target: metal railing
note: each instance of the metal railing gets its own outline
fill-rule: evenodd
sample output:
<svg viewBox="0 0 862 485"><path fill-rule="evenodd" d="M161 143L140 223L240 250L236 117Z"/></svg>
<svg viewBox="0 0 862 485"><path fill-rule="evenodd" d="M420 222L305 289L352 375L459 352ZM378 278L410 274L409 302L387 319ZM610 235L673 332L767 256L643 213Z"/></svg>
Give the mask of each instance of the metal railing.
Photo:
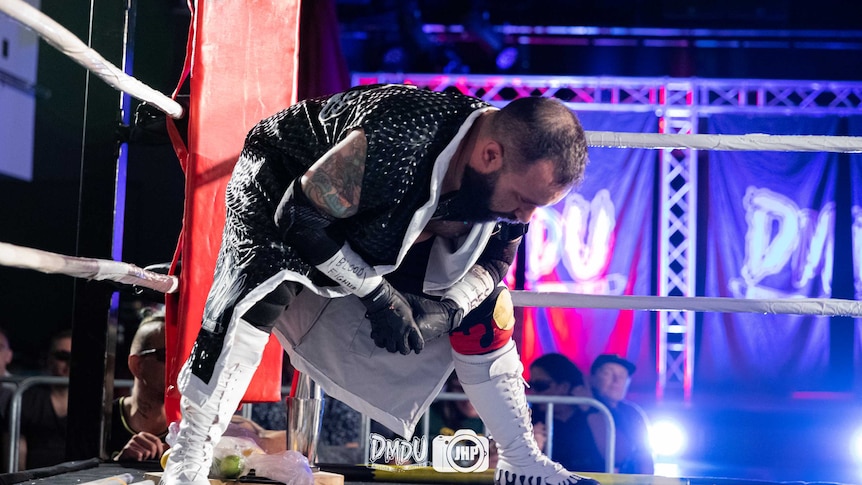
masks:
<svg viewBox="0 0 862 485"><path fill-rule="evenodd" d="M553 423L554 405L585 405L597 409L605 419L607 424L605 446L605 473L613 473L615 458L615 421L609 409L601 402L593 398L569 396L548 396L526 395L527 403L540 403L548 405L545 415L545 424L547 431L547 437L545 453L549 458L553 459L553 438L554 428ZM368 457L370 434L370 418L363 414L361 424L360 435L362 456ZM460 393L441 392L434 401L452 401L469 400L466 394ZM430 435L430 415L426 412L422 418L422 431L429 441L434 438ZM290 391L290 387L283 387L283 395Z"/></svg>
<svg viewBox="0 0 862 485"><path fill-rule="evenodd" d="M548 396L526 395L527 403L541 403L547 405L544 422L547 430L547 439L545 445L545 454L553 460L553 435L554 431L553 418L555 404L568 405L586 405L597 409L604 417L608 426L606 427L605 468L606 473L613 473L615 455L615 421L609 409L601 402L593 398L569 396ZM434 401L456 401L469 400L465 393L457 393L441 392ZM423 434L430 440L430 416L426 411L422 419ZM363 456L368 456L368 433L364 433L363 438ZM368 418L363 415L363 422L367 422Z"/></svg>
<svg viewBox="0 0 862 485"><path fill-rule="evenodd" d="M606 432L605 455L605 473L614 473L615 453L615 440L616 434L615 425L615 421L611 412L604 404L597 400L592 398L571 396L545 396L527 395L527 401L531 403L545 403L547 407L545 422L547 433L546 453L549 458L553 459L553 422L554 404L569 405L587 405L596 409L602 414L606 421L607 425Z"/></svg>
<svg viewBox="0 0 862 485"><path fill-rule="evenodd" d="M527 403L546 403L545 424L547 431L547 440L545 446L545 454L553 460L553 417L555 404L564 405L584 405L596 408L603 416L607 422L605 448L605 473L613 473L615 445L615 421L609 409L599 401L593 398L569 396L548 396L526 395ZM10 382L17 385L10 399L8 421L9 436L8 463L8 472L13 473L18 471L21 403L23 394L27 389L37 385L68 385L69 379L65 377L47 376L35 376L20 380L0 379L2 383ZM370 427L370 418L363 414L360 429L362 456L368 457ZM454 401L469 400L465 393L457 393L441 392L434 401ZM422 418L422 433L430 440L430 415L426 412ZM116 380L113 388L132 388L133 380ZM244 416L251 418L251 403L243 407ZM290 390L289 386L283 386L282 396L288 395Z"/></svg>
<svg viewBox="0 0 862 485"><path fill-rule="evenodd" d="M18 471L19 447L21 418L22 398L25 391L32 387L40 385L63 385L68 386L69 382L69 377L47 376L34 376L20 380L4 378L0 380L3 383L10 383L15 384L16 388L10 398L8 416L7 415L9 440L7 454L8 461L7 470L10 474ZM133 380L114 380L114 388L132 388Z"/></svg>

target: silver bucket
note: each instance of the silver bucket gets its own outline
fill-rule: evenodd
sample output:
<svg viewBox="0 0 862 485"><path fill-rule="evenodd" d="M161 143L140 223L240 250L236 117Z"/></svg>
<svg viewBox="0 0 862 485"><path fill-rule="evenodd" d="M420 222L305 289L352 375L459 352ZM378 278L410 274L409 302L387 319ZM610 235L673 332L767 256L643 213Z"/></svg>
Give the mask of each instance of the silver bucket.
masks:
<svg viewBox="0 0 862 485"><path fill-rule="evenodd" d="M323 402L322 391L319 386L306 376L302 375L299 380L295 396L286 398L287 416L287 449L301 452L307 458L310 465L314 465L316 461L317 451L323 412Z"/></svg>

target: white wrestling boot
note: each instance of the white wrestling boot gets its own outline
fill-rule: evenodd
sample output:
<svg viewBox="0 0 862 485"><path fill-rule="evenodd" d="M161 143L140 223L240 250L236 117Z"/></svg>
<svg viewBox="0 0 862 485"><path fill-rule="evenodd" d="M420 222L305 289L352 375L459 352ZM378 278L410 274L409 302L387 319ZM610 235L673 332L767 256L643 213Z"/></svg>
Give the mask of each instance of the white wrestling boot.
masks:
<svg viewBox="0 0 862 485"><path fill-rule="evenodd" d="M466 394L477 411L497 445L499 456L495 474L495 485L601 485L595 480L570 472L541 452L535 440L524 389L523 368L514 342L510 341L502 348L485 355L464 355L453 351L456 372Z"/></svg>
<svg viewBox="0 0 862 485"><path fill-rule="evenodd" d="M165 470L160 481L160 485L210 485L209 474L213 459L213 449L226 429L244 394L261 360L264 348L269 339L269 334L240 319L226 337L224 348L216 364L209 384L205 383L192 373L189 359L181 370L178 379L178 385L183 395L180 402L182 417L176 442L172 447Z"/></svg>

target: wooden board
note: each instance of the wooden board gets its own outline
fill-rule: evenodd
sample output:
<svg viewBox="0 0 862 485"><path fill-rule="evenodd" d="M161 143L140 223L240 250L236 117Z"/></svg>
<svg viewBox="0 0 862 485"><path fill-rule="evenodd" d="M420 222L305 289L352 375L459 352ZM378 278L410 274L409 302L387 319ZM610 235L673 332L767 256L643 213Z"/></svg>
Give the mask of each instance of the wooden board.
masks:
<svg viewBox="0 0 862 485"><path fill-rule="evenodd" d="M344 476L336 473L321 471L313 472L314 480L314 485L344 485ZM268 480L261 478L251 479L254 481L232 480L226 480L210 478L210 485L244 485L277 484L282 483L272 480ZM151 480L155 483L159 483L159 481L163 472L147 472L145 475L145 480Z"/></svg>

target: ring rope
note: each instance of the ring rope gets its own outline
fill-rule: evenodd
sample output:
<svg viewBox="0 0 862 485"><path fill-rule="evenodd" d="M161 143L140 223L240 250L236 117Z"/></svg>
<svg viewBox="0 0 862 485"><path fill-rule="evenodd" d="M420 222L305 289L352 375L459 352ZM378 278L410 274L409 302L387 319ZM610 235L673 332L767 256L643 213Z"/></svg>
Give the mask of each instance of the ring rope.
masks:
<svg viewBox="0 0 862 485"><path fill-rule="evenodd" d="M69 256L0 242L0 265L5 266L36 270L45 273L66 275L81 278L100 280L108 280L120 283L143 287L164 293L173 293L177 291L178 285L178 278L171 275L166 275L149 271L128 263L109 260Z"/></svg>
<svg viewBox="0 0 862 485"><path fill-rule="evenodd" d="M813 135L778 135L758 134L736 135L696 134L668 134L586 131L588 145L598 147L635 148L670 149L684 148L723 151L764 151L857 153L862 152L862 137Z"/></svg>
<svg viewBox="0 0 862 485"><path fill-rule="evenodd" d="M551 292L512 291L513 306L528 307L580 308L590 308L657 311L686 311L732 313L792 314L803 315L839 316L862 317L862 301L821 298L755 299L744 299L721 297L642 296L593 295Z"/></svg>
<svg viewBox="0 0 862 485"><path fill-rule="evenodd" d="M784 299L741 299L714 297L632 296L597 295L544 292L513 291L513 301L516 306L565 307L658 311L702 311L732 313L788 314L862 317L862 302L849 300L800 298ZM743 135L675 134L655 134L589 131L586 133L588 146L603 147L666 149L680 148L709 150L826 152L862 153L862 137L836 136L747 134ZM37 9L21 0L0 0L0 10L39 34L50 44L101 78L111 86L138 99L149 103L174 118L181 118L185 112L179 103L126 74L81 41L73 34ZM90 258L73 257L0 242L0 265L97 280L106 280L139 286L166 293L176 292L179 280L174 276L152 272L128 263Z"/></svg>
<svg viewBox="0 0 862 485"><path fill-rule="evenodd" d="M595 295L552 292L535 292L518 290L512 292L513 305L520 307L572 308L588 308L649 311L681 311L810 315L862 317L862 301L820 298L760 299L742 299L719 297L640 296ZM175 293L178 286L178 277L152 272L128 263L92 258L74 257L0 242L0 265L35 270L45 273L61 274L88 279L106 280L143 287L164 293Z"/></svg>
<svg viewBox="0 0 862 485"><path fill-rule="evenodd" d="M709 150L734 150L806 152L819 151L849 153L862 153L862 138L849 136L787 135L770 135L760 134L738 135L675 134L657 133L626 133L607 131L587 131L587 145L598 147L641 148L663 149L686 148ZM0 0L0 10L38 33L49 43L100 77L111 86L140 100L148 102L173 118L183 117L183 107L171 98L151 88L117 68L59 24L22 0Z"/></svg>
<svg viewBox="0 0 862 485"><path fill-rule="evenodd" d="M138 99L151 104L172 117L177 119L182 117L184 111L181 105L169 97L151 88L137 79L128 75L105 59L97 52L89 47L69 31L52 19L22 0L0 0L0 10L40 35L44 40L105 81L109 85Z"/></svg>
<svg viewBox="0 0 862 485"><path fill-rule="evenodd" d="M588 146L601 147L667 149L695 149L739 151L769 151L862 153L862 137L840 136L751 134L745 135L677 134L665 134L588 131L586 135ZM184 115L184 108L174 100L126 74L80 40L73 34L52 19L22 0L0 0L0 10L42 36L46 41L101 78L111 86L140 100L148 102L170 116L177 119Z"/></svg>

